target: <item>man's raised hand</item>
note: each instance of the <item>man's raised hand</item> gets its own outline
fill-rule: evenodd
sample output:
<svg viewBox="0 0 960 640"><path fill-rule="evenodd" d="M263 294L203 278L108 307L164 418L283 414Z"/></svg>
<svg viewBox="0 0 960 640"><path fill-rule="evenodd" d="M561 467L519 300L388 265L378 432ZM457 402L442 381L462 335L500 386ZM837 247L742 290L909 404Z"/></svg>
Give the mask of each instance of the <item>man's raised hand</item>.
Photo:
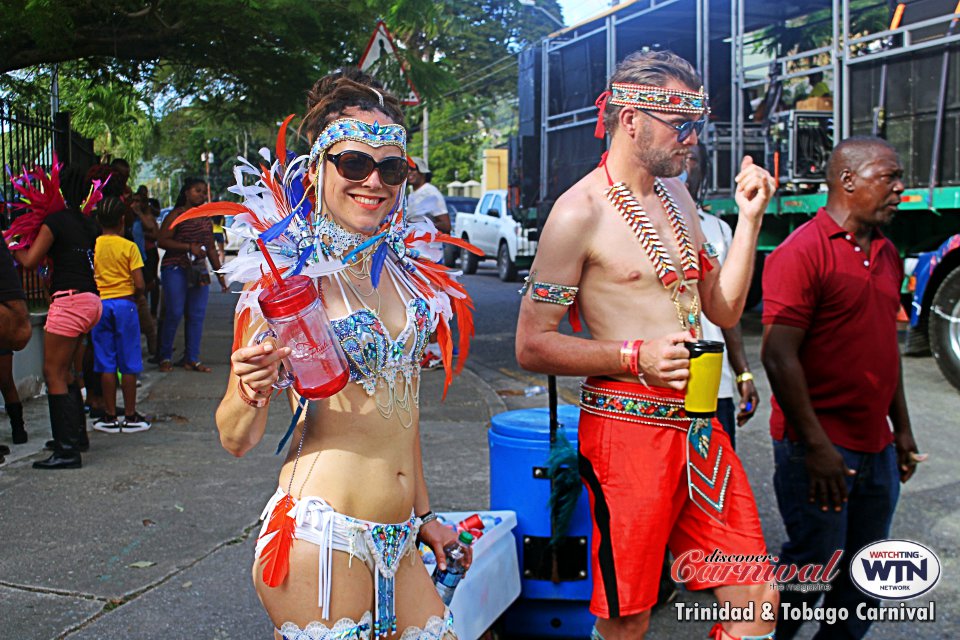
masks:
<svg viewBox="0 0 960 640"><path fill-rule="evenodd" d="M739 174L735 178L736 187L735 200L741 217L759 224L770 200L776 189L773 179L768 171L754 164L751 156L744 156Z"/></svg>

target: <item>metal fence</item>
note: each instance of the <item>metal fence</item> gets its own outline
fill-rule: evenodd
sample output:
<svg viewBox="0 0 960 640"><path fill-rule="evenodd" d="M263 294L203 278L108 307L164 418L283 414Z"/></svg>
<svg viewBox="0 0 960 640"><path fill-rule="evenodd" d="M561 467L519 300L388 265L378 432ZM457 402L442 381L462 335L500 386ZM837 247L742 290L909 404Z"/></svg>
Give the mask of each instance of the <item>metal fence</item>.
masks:
<svg viewBox="0 0 960 640"><path fill-rule="evenodd" d="M18 174L23 167L32 168L38 164L46 168L50 168L59 133L50 115L44 116L18 109L0 100L0 165L3 169L2 186L0 190L0 224L5 230L10 225L12 212L8 205L18 197L10 181L10 174ZM34 310L45 308L49 302L47 292L42 279L35 270L27 270L19 267L29 307Z"/></svg>
<svg viewBox="0 0 960 640"><path fill-rule="evenodd" d="M38 164L47 167L51 164L54 150L56 129L53 120L49 115L43 116L18 109L0 100L0 165L5 169L2 189L3 203L10 203L16 196L9 179L8 170L16 174L24 167L31 168ZM9 225L9 212L5 210L3 220L4 229Z"/></svg>

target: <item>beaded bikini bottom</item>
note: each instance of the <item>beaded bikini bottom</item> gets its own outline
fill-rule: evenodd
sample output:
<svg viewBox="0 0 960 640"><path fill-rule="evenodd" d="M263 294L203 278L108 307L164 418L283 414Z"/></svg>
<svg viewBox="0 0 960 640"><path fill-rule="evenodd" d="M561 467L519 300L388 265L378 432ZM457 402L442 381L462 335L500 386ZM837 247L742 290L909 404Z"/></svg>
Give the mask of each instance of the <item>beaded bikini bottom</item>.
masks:
<svg viewBox="0 0 960 640"><path fill-rule="evenodd" d="M581 383L580 408L584 412L603 417L655 427L677 429L687 434L686 465L688 492L691 501L711 517L722 522L726 521L724 505L732 470L720 440L712 436L715 419L688 417L684 408L682 395L671 390L591 377Z"/></svg>
<svg viewBox="0 0 960 640"><path fill-rule="evenodd" d="M383 524L356 519L337 512L322 498L315 496L305 496L298 500L293 499L289 515L296 521L293 538L320 546L318 580L319 589L318 605L325 617L329 616L330 598L332 590L331 555L334 550L344 552L365 562L374 575L374 598L375 606L373 619L366 629L361 628L364 622L354 623L353 631L345 635L317 636L321 638L360 639L376 638L384 637L398 631L395 607L395 574L403 558L415 550L419 519L413 516L406 522L395 524ZM268 533L268 517L280 500L286 499L286 493L280 487L263 510L264 523L255 554L258 559L273 534Z"/></svg>

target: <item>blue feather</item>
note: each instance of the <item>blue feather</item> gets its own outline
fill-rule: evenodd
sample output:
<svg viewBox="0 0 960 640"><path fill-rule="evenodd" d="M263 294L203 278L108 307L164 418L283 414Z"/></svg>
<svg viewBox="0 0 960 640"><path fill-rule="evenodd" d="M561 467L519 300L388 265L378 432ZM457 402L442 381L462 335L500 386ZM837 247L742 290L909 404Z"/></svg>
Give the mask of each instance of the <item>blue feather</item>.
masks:
<svg viewBox="0 0 960 640"><path fill-rule="evenodd" d="M388 246L385 241L375 252L371 261L370 276L371 274L371 283L375 289L379 286L380 279L387 254Z"/></svg>
<svg viewBox="0 0 960 640"><path fill-rule="evenodd" d="M384 232L373 236L357 247L343 258L342 261L344 264L348 264L354 256L360 253L385 236L387 232Z"/></svg>
<svg viewBox="0 0 960 640"><path fill-rule="evenodd" d="M294 269L290 275L294 276L300 274L309 259L313 254L315 250L315 245L309 245L305 250L301 251L298 261Z"/></svg>
<svg viewBox="0 0 960 640"><path fill-rule="evenodd" d="M289 426L285 434L279 443L275 455L280 454L293 432L299 420L307 401L304 397L300 397L296 411L295 411Z"/></svg>
<svg viewBox="0 0 960 640"><path fill-rule="evenodd" d="M273 225L258 236L265 242L271 242L283 234L286 229L290 224L295 216L295 212L294 212Z"/></svg>

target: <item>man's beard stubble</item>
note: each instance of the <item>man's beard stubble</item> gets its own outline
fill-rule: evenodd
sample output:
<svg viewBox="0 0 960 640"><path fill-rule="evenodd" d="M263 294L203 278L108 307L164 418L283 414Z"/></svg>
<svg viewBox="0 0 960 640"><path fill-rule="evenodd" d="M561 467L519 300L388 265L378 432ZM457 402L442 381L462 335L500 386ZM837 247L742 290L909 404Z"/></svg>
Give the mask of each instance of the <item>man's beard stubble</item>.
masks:
<svg viewBox="0 0 960 640"><path fill-rule="evenodd" d="M674 150L668 150L656 147L651 144L653 138L648 124L642 130L637 139L637 159L649 174L655 177L668 178L677 177L684 171L686 155L690 155L685 151L681 154Z"/></svg>

